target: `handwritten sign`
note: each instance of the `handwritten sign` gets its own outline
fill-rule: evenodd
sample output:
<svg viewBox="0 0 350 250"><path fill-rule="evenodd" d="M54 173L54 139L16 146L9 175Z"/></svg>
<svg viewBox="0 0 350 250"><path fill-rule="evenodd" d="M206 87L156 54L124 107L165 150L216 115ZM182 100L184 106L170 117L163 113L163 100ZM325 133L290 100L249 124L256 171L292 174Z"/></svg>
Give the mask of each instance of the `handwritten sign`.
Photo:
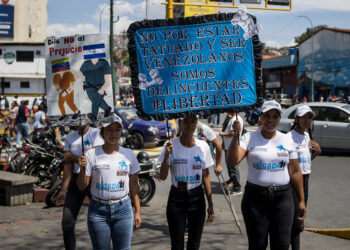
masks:
<svg viewBox="0 0 350 250"><path fill-rule="evenodd" d="M98 124L112 117L113 107L113 96L111 72L111 68L109 62L109 39L108 35L85 35L83 36L59 37L60 38L52 37L46 39L46 87L48 102L48 112L50 124L59 125L65 125L69 126L87 124Z"/></svg>
<svg viewBox="0 0 350 250"><path fill-rule="evenodd" d="M129 49L131 60L132 78L136 107L146 116L161 119L160 114L170 117L176 117L185 112L195 113L205 110L211 112L226 112L235 108L250 107L257 102L256 64L254 58L254 45L253 38L244 39L244 30L238 25L233 25L230 20L230 14L209 15L204 17L221 17L220 21L215 19L209 22L203 17L194 17L183 19L175 19L179 25L169 25L175 21L152 22L152 25L156 24L160 26L151 27L143 22L130 27L128 32L129 38ZM226 16L226 20L221 19Z"/></svg>

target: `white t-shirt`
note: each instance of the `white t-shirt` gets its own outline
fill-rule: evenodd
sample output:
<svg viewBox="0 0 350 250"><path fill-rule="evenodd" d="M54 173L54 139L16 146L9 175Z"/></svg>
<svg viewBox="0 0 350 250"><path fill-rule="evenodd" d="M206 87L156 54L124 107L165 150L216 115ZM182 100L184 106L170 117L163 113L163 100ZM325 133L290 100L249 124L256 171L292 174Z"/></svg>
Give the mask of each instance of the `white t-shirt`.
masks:
<svg viewBox="0 0 350 250"><path fill-rule="evenodd" d="M178 187L177 183L178 181L187 182L188 184L187 188L190 190L195 188L201 185L202 181L202 170L214 165L214 162L211 156L210 151L208 144L204 141L195 138L195 144L191 148L185 147L180 143L180 138L171 139L173 146L173 151L170 155L169 159L169 163L171 175L171 178L173 186ZM164 158L165 152L166 143L163 148L162 152L158 159L158 163L162 163Z"/></svg>
<svg viewBox="0 0 350 250"><path fill-rule="evenodd" d="M65 152L70 151L74 156L78 157L82 155L82 142L81 135L79 135L78 131L75 131L74 133L68 134L65 140L65 144L64 149ZM100 146L104 144L104 140L103 139L100 135L100 131L98 128L94 128L90 127L87 133L83 135L84 147L84 152L86 152L93 147L95 147ZM80 171L80 166L76 163L74 163L74 166L73 173L79 173Z"/></svg>
<svg viewBox="0 0 350 250"><path fill-rule="evenodd" d="M306 131L303 136L294 130L293 130L286 134L289 135L295 144L296 149L298 154L298 161L303 175L304 174L310 174L311 172L311 154L309 146L310 138L308 133Z"/></svg>
<svg viewBox="0 0 350 250"><path fill-rule="evenodd" d="M248 175L247 180L252 183L260 186L281 185L285 185L290 182L290 178L288 170L289 159L297 159L297 153L293 142L289 136L278 131L275 137L269 140L264 138L261 133L261 129L253 132L248 132L243 135L240 140L240 147L247 151Z"/></svg>
<svg viewBox="0 0 350 250"><path fill-rule="evenodd" d="M41 122L41 120L45 120L45 113L42 111L40 110L36 112L34 116L34 121L33 128L36 129L40 128L44 128L44 126Z"/></svg>
<svg viewBox="0 0 350 250"><path fill-rule="evenodd" d="M224 145L224 149L227 151L233 138L232 136L223 136ZM230 133L232 129L232 126L235 120L236 120L236 116L233 116L229 122L224 132L226 133ZM244 123L242 118L238 115L237 116L237 117L239 121L241 126L240 135L241 136L243 129Z"/></svg>
<svg viewBox="0 0 350 250"><path fill-rule="evenodd" d="M96 197L103 200L112 200L119 199L129 194L129 175L134 174L140 171L140 167L135 155L132 150L123 147L119 147L119 151L114 154L106 154L100 145L100 147L89 150L86 154L87 163L86 170L86 176L91 176L91 194Z"/></svg>
<svg viewBox="0 0 350 250"><path fill-rule="evenodd" d="M216 137L216 135L214 131L209 127L205 124L201 122L198 122L198 124L194 133L194 137L196 137L197 139L198 134L202 135L208 139L209 141L213 141Z"/></svg>

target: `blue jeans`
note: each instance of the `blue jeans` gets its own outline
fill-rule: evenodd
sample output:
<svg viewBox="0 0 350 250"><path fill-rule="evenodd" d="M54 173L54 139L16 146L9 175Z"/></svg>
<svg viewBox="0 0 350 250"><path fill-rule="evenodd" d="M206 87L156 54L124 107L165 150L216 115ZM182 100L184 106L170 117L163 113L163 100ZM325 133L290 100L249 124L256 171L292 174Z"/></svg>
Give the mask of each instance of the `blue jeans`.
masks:
<svg viewBox="0 0 350 250"><path fill-rule="evenodd" d="M22 123L17 123L17 136L16 141L17 145L20 144L21 140L22 133L24 133L25 137L29 136L30 132L29 128L29 124L26 122Z"/></svg>
<svg viewBox="0 0 350 250"><path fill-rule="evenodd" d="M101 203L92 199L90 200L88 212L88 229L92 243L93 249L104 250L109 250L111 238L113 243L113 249L130 249L133 229L133 214L130 199L128 198L120 202L115 203L111 205Z"/></svg>

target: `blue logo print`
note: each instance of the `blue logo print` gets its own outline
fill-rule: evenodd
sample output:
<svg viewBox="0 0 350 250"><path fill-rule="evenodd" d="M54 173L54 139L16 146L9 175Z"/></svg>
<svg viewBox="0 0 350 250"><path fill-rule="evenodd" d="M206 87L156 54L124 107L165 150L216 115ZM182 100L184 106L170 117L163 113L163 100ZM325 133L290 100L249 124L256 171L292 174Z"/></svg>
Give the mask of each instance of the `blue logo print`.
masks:
<svg viewBox="0 0 350 250"><path fill-rule="evenodd" d="M119 164L120 168L123 169L128 170L128 166L125 161L120 161Z"/></svg>
<svg viewBox="0 0 350 250"><path fill-rule="evenodd" d="M88 141L84 141L84 146L87 147L91 147L91 145L90 141L86 140Z"/></svg>
<svg viewBox="0 0 350 250"><path fill-rule="evenodd" d="M278 145L280 146L277 146L277 149L281 151L286 151L286 150L282 145Z"/></svg>
<svg viewBox="0 0 350 250"><path fill-rule="evenodd" d="M199 156L195 156L194 158L196 162L198 162L200 165L202 162L202 161Z"/></svg>

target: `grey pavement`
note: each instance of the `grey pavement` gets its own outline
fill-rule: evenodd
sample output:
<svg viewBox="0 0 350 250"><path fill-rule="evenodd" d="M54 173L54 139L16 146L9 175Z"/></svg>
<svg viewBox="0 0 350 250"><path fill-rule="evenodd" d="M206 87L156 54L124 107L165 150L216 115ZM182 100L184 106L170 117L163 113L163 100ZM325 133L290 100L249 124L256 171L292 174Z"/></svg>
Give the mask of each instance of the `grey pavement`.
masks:
<svg viewBox="0 0 350 250"><path fill-rule="evenodd" d="M309 202L305 226L311 228L350 228L350 202L349 195L350 185L349 178L350 174L349 155L337 155L331 153L317 157L313 162L312 171L310 179ZM0 206L0 236L1 242L0 249L64 249L61 227L62 208L45 208L45 203L33 203L27 205L11 207ZM217 178L211 169L211 176L214 207L216 218L212 224L205 224L201 244L201 249L235 249L239 250L248 249L247 238L240 207L242 195L233 196L233 202L244 234L240 234L235 224L229 207L223 195ZM155 250L170 249L170 240L165 213L167 200L170 187L170 177L165 182L156 182L156 194L147 206L142 207L142 223L141 228L135 231L133 235L131 249L150 249ZM348 250L350 245L349 240L304 231L301 235L301 249L314 250ZM92 249L87 227L87 205L83 205L76 224L77 249ZM246 183L247 165L245 160L240 164L241 174L241 182ZM223 160L224 175L227 179L226 167ZM249 126L249 130L257 129ZM223 122L223 115L220 121Z"/></svg>
<svg viewBox="0 0 350 250"><path fill-rule="evenodd" d="M305 222L306 227L331 228L350 228L350 202L348 192L350 185L348 178L350 176L349 157L345 156L332 156L328 155L316 158L313 164L313 169L310 180L310 194L307 218ZM1 249L63 249L61 225L62 208L52 208L46 209L43 203L38 203L14 207L0 206L0 227ZM233 197L234 205L243 230L242 236L234 223L232 215L222 193L216 176L211 172L211 177L213 189L213 197L216 219L214 223L205 225L202 238L201 249L247 249L247 239L240 209L241 195ZM169 178L164 182L156 182L157 188L156 194L147 206L142 207L142 227L133 233L132 249L150 249L155 250L170 249L170 241L165 214L167 198L170 186ZM309 249L328 250L337 249L344 250L349 249L349 240L308 232L303 232L301 238L302 249ZM77 240L77 249L92 249L88 233L86 219L88 206L84 205L79 215L76 228ZM247 171L246 161L241 163L242 183L245 182Z"/></svg>

